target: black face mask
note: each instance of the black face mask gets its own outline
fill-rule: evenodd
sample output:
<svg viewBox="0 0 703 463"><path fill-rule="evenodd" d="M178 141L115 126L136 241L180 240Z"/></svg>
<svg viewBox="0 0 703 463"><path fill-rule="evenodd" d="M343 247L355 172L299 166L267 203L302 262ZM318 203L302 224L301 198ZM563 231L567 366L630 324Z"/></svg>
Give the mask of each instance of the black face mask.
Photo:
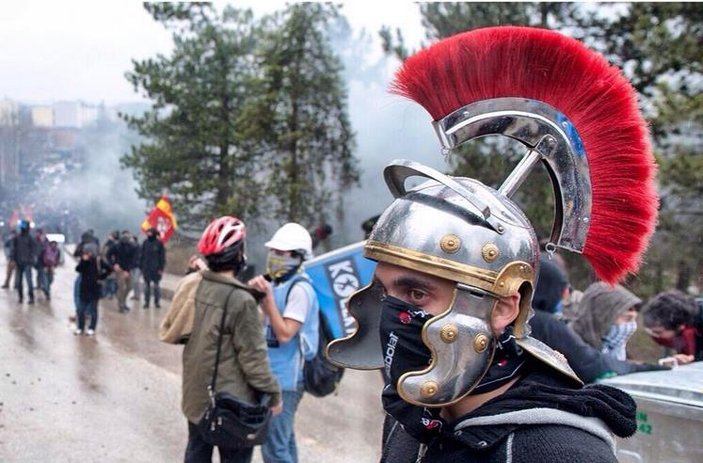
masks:
<svg viewBox="0 0 703 463"><path fill-rule="evenodd" d="M431 362L431 353L421 339L422 327L432 316L423 310L392 297L386 297L383 301L380 326L380 335L384 353L384 379L386 384L382 394L383 408L400 423L408 433L421 442L427 442L438 435L445 422L439 417L440 409L415 406L404 401L397 391L398 380L405 372L424 370Z"/></svg>
<svg viewBox="0 0 703 463"><path fill-rule="evenodd" d="M517 341L513 334L513 326L508 326L499 337L496 344L496 348L493 359L489 368L476 387L472 390L471 394L478 394L492 391L506 384L516 377L525 364L526 358L522 349L515 341Z"/></svg>
<svg viewBox="0 0 703 463"><path fill-rule="evenodd" d="M422 442L428 442L439 434L445 422L439 415L441 408L421 407L407 403L401 398L397 390L398 379L406 372L424 370L431 362L431 352L424 343L421 335L423 326L432 316L423 310L392 297L386 297L383 302L380 327L381 342L384 350L384 377L386 384L382 396L384 410L391 415L416 439ZM489 392L503 386L516 376L525 363L525 357L522 349L516 344L511 326L506 328L497 341L495 355L488 371L471 393L476 394Z"/></svg>

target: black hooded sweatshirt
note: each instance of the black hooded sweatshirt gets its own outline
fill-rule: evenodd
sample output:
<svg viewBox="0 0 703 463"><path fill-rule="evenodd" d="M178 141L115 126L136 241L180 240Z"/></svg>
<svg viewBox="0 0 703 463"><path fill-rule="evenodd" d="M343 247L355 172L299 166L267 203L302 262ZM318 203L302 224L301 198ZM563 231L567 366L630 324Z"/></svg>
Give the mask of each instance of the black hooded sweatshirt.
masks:
<svg viewBox="0 0 703 463"><path fill-rule="evenodd" d="M617 462L614 451L614 443L611 433L621 437L630 437L636 430L635 403L629 395L618 389L603 385L591 385L581 388L573 386L570 381L534 361L526 375L503 394L487 402L477 409L445 427L427 446L422 446L389 416L384 424L384 443L381 463L447 462L518 463L584 463Z"/></svg>

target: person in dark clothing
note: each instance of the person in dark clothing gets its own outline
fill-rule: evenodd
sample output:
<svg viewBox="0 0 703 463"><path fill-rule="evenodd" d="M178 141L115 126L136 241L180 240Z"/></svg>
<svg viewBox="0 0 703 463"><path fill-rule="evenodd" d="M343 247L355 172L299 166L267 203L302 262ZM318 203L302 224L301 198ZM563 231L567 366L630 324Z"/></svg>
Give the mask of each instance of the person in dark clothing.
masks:
<svg viewBox="0 0 703 463"><path fill-rule="evenodd" d="M141 299L142 291L142 286L141 279L142 281L141 262L141 246L139 242L138 237L133 235L132 237L134 245L136 246L136 251L134 257L134 263L131 271L132 291L132 295L130 299L137 301L137 305Z"/></svg>
<svg viewBox="0 0 703 463"><path fill-rule="evenodd" d="M631 435L635 428L630 416L635 412L635 406L630 397L620 390L597 384L575 390L562 378L554 376L544 364L534 363L518 383L500 396L486 403L465 419L460 420L447 430L443 429L432 442L422 443L415 439L390 414L385 417L381 463L415 463L419 461L436 463L465 461L491 463L502 463L508 461L515 463L558 462L589 463L615 461L601 456L612 454L614 442L608 431L593 425L593 418L599 419L618 436ZM587 418L573 420L573 415ZM570 423L567 426L554 423Z"/></svg>
<svg viewBox="0 0 703 463"><path fill-rule="evenodd" d="M142 243L141 252L141 263L140 265L144 281L144 309L149 307L152 287L153 285L154 305L156 308L160 308L160 281L165 267L166 259L166 253L165 248L159 237L158 229L152 228L147 231L147 239Z"/></svg>
<svg viewBox="0 0 703 463"><path fill-rule="evenodd" d="M97 237L95 237L93 229L90 229L82 233L80 243L76 247L73 253L73 257L80 259L82 255L83 251L83 246L89 243L94 243L99 248L99 241Z"/></svg>
<svg viewBox="0 0 703 463"><path fill-rule="evenodd" d="M107 258L117 278L118 287L117 294L118 307L120 312L124 313L130 310L126 303L126 299L131 287L131 277L130 272L134 263L134 257L137 251L129 232L125 230L122 234L118 243L108 250Z"/></svg>
<svg viewBox="0 0 703 463"><path fill-rule="evenodd" d="M388 166L383 174L392 189L417 172L434 179L409 191L396 191L397 198L378 220L365 245L364 255L378 262L372 284L353 295L347 304L360 325L354 336L331 342L327 350L330 360L343 368L383 368L385 386L382 393L382 404L388 416L382 452L387 463L411 462L506 461L506 455L513 455L513 461L563 462L566 454L573 463L616 462L612 432L624 438L636 432L635 403L627 393L605 385L584 387L563 356L528 334L530 305L536 277L538 244L530 225L520 212L506 214L501 237L472 206L480 201L492 210L517 211L508 198L495 196L485 185L462 178L446 179L426 166L402 160Z"/></svg>
<svg viewBox="0 0 703 463"><path fill-rule="evenodd" d="M19 302L22 303L24 299L23 282L23 276L27 284L28 304L34 304L34 291L31 269L35 264L38 254L38 246L35 238L31 236L29 232L30 228L30 223L23 219L20 224L20 234L13 239L12 250L12 258L16 263L16 270L15 283L19 298Z"/></svg>
<svg viewBox="0 0 703 463"><path fill-rule="evenodd" d="M83 248L87 245L91 243L95 244L99 250L99 242L92 229L90 229L82 233L80 242L74 250L73 255L76 259L80 259L83 253ZM76 313L80 310L80 300L79 296L80 280L81 277L79 272L74 281L74 286L73 290L74 302Z"/></svg>
<svg viewBox="0 0 703 463"><path fill-rule="evenodd" d="M85 319L86 313L90 318L90 325L85 333L89 336L93 336L97 327L98 315L98 304L101 294L101 290L100 281L105 279L110 272L110 266L100 257L98 245L94 243L88 243L82 247L81 257L76 267L76 271L80 274L79 291L79 308L77 312L77 328L74 332L75 336L83 333L85 329Z"/></svg>
<svg viewBox="0 0 703 463"><path fill-rule="evenodd" d="M117 278L114 272L105 280L103 287L103 296L112 299L116 295L118 287ZM102 257L109 262L108 254L110 254L111 250L119 241L119 231L116 230L109 233L102 249Z"/></svg>
<svg viewBox="0 0 703 463"><path fill-rule="evenodd" d="M448 37L407 59L391 85L393 92L420 103L433 117L433 126L446 153L485 135L504 135L523 144L527 153L497 190L476 179L448 176L417 162L397 159L384 169L383 176L394 200L377 221L364 245L364 256L377 262L372 283L353 294L346 305L358 325L353 335L330 342L326 354L337 367L384 370L383 407L406 433L422 444L411 462L465 462L616 463L614 436L629 437L637 430L635 401L626 392L603 384L584 386L562 355L530 335L531 304L537 278L539 249L536 233L523 211L511 199L534 166L547 163L556 200L551 247L564 247L586 255L598 278L616 283L636 269L656 221L656 191L645 121L636 110L636 92L602 57L575 40L553 31L526 27L485 27ZM592 193L589 182L609 167L611 145L595 146L578 132L588 123L596 138L622 118L637 127L624 141L635 146L624 163L645 164L649 168L626 170L632 192L641 202L627 201L627 207L614 207ZM616 85L622 100L613 101L610 91L570 98L576 76L588 90L608 77L608 85ZM408 443L389 430L382 450L388 463L400 461L392 450ZM611 217L607 233L595 226L601 214ZM636 230L625 226L627 213L643 226ZM600 124L592 111L596 108L613 119ZM423 181L410 189L407 179L419 177Z"/></svg>
<svg viewBox="0 0 703 463"><path fill-rule="evenodd" d="M562 305L569 289L569 283L567 274L559 264L551 259L541 254L539 260L540 267L535 292L532 303L534 309L557 315L561 313Z"/></svg>
<svg viewBox="0 0 703 463"><path fill-rule="evenodd" d="M673 356L678 364L683 364L703 360L703 299L689 296L679 291L674 290L661 293L649 300L643 310L643 319L646 331L657 344L672 349L677 353Z"/></svg>
<svg viewBox="0 0 703 463"><path fill-rule="evenodd" d="M542 311L536 310L530 321L530 325L532 329L531 335L565 356L568 362L582 381L586 383L591 383L603 378L645 371L664 370L669 368L653 364L622 361L611 355L604 354L583 341L571 328L562 321L550 314Z"/></svg>
<svg viewBox="0 0 703 463"><path fill-rule="evenodd" d="M568 284L568 278L559 265L547 259L540 257L540 266L538 280L533 301L534 315L530 320L531 336L541 341L565 356L568 362L582 381L590 383L602 378L618 375L622 375L636 372L667 369L658 365L622 361L613 356L605 354L588 344L569 326L557 317L554 308L558 306L563 294L563 290ZM547 278L542 277L547 274Z"/></svg>

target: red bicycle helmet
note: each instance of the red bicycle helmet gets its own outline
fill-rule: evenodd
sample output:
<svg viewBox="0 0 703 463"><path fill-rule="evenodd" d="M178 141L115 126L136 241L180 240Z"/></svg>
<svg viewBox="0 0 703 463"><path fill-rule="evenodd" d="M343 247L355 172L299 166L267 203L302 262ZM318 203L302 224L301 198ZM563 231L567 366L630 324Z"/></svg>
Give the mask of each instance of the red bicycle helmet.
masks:
<svg viewBox="0 0 703 463"><path fill-rule="evenodd" d="M228 216L223 216L211 222L203 233L198 245L199 252L206 257L224 253L234 247L239 248L244 241L246 235L246 231L244 223L236 217Z"/></svg>

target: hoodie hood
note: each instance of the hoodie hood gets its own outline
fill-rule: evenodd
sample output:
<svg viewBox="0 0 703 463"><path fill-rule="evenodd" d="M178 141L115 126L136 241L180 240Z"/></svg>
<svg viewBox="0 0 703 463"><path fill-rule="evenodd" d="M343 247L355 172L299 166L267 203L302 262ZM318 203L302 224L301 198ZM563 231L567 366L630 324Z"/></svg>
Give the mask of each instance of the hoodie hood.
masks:
<svg viewBox="0 0 703 463"><path fill-rule="evenodd" d="M569 283L567 276L563 269L556 263L540 255L539 262L539 271L536 285L533 297L532 304L534 309L552 313L558 313L562 296Z"/></svg>
<svg viewBox="0 0 703 463"><path fill-rule="evenodd" d="M572 328L581 336L584 341L600 351L602 347L602 339L618 317L632 307L642 303L641 299L620 285L612 286L603 282L595 282L587 288L579 305L578 316L571 324Z"/></svg>
<svg viewBox="0 0 703 463"><path fill-rule="evenodd" d="M466 446L476 448L488 448L498 444L508 435L523 425L544 424L559 424L579 428L599 437L612 446L614 445L611 433L621 437L628 437L636 433L636 404L628 394L614 387L598 384L577 388L568 385L565 379L540 369L534 370L505 393L487 402L477 409L455 422L444 431L446 438L457 441ZM476 442L482 443L481 447L476 447Z"/></svg>
<svg viewBox="0 0 703 463"><path fill-rule="evenodd" d="M533 373L501 396L488 402L474 412L471 417L477 417L491 415L498 415L518 410L535 409L549 409L558 410L574 414L586 418L597 418L604 422L613 433L621 437L628 437L636 432L636 405L634 401L628 394L617 388L600 384L593 384L577 389L562 386L562 380L543 373Z"/></svg>

